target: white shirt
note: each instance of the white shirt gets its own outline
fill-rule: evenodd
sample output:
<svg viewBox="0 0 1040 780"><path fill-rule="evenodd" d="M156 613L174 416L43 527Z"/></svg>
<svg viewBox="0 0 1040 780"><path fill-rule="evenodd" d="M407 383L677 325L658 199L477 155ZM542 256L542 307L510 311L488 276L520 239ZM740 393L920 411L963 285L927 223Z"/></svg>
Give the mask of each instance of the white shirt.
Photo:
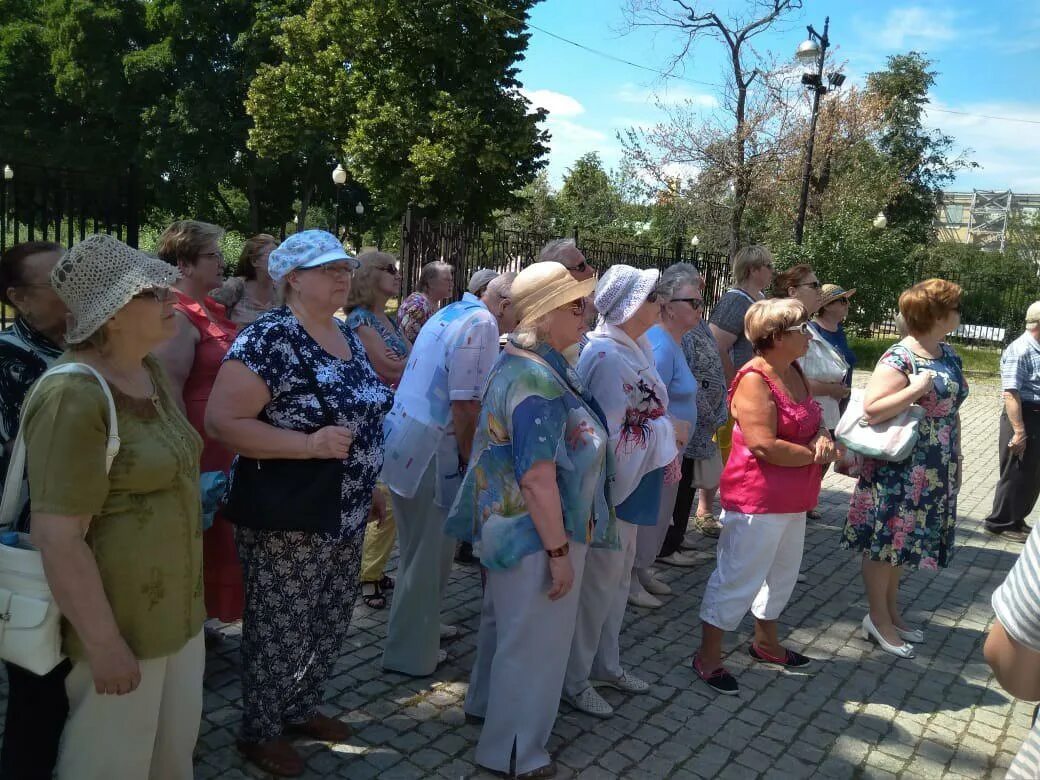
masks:
<svg viewBox="0 0 1040 780"><path fill-rule="evenodd" d="M385 451L382 480L398 495L408 498L414 497L422 477L436 454L438 475L436 503L443 507L450 506L461 479L459 472L459 454L452 421L451 402L481 400L485 383L499 351L497 321L478 298L467 292L462 300L442 308L423 326L416 339L396 394L394 405L384 422Z"/></svg>
<svg viewBox="0 0 1040 780"><path fill-rule="evenodd" d="M576 372L601 407L607 420L611 445L614 451L616 472L611 498L617 506L630 496L645 475L672 462L678 454L674 428L665 411L668 405L667 389L656 368L652 346L645 335L634 341L618 327L602 322L589 336L577 363Z"/></svg>

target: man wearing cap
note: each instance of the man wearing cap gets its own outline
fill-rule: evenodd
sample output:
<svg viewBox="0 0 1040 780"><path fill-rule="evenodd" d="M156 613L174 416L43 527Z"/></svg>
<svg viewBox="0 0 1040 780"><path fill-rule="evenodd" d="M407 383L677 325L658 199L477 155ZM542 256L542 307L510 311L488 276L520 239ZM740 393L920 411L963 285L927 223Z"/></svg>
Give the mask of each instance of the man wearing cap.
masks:
<svg viewBox="0 0 1040 780"><path fill-rule="evenodd" d="M999 449L1000 477L996 488L992 511L985 521L986 530L994 534L1007 536L1017 541L1023 541L1031 528L1024 522L1040 495L1040 300L1030 305L1027 311L1025 332L1007 346L1001 357L1001 381L1005 406L1000 422Z"/></svg>
<svg viewBox="0 0 1040 780"><path fill-rule="evenodd" d="M385 424L385 452L382 478L390 490L394 513L398 523L400 561L383 660L384 669L422 677L433 673L446 654L439 649L439 638L457 635L455 626L440 626L441 599L449 577L455 544L443 531L444 522L469 460L484 384L499 351L499 334L513 329L510 289L515 274L507 273L491 279L480 298L468 291L461 300L440 310L420 329Z"/></svg>

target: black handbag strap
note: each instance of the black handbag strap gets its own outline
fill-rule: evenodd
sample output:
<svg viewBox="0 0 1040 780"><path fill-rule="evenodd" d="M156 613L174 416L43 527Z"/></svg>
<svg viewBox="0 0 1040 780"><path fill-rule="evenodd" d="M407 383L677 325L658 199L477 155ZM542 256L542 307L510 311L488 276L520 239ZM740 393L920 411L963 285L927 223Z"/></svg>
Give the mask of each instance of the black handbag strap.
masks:
<svg viewBox="0 0 1040 780"><path fill-rule="evenodd" d="M306 376L311 384L311 388L321 408L325 415L325 425L330 426L337 425L337 419L335 414L320 391L320 385L312 366L303 356L296 344L290 341L289 345ZM306 333L306 330L297 318L297 326ZM307 335L313 340L309 333Z"/></svg>

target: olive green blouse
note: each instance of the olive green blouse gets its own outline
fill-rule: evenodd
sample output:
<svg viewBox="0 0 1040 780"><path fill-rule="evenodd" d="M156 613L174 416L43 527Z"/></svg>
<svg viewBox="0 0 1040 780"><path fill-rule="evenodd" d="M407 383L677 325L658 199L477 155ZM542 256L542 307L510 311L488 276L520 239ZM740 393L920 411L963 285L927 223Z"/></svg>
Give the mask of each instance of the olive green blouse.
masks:
<svg viewBox="0 0 1040 780"><path fill-rule="evenodd" d="M158 393L154 400L129 397L110 384L116 407L121 446L108 475L105 471L105 450L108 428L108 407L102 390L92 375L66 374L47 377L24 410L23 423L26 441L31 508L33 513L93 516L85 540L95 556L103 585L121 634L139 660L172 655L200 631L205 616L202 595L202 539L199 470L201 439L175 404L163 371L153 357L145 361ZM66 620L63 626L64 652L75 660L85 660L85 650L74 628ZM67 354L58 362L75 362L76 356Z"/></svg>

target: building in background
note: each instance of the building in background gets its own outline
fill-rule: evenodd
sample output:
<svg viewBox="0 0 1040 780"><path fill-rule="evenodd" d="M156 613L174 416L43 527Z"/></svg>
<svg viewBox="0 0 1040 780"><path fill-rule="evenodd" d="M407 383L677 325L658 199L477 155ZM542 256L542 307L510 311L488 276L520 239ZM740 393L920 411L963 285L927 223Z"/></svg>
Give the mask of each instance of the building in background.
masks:
<svg viewBox="0 0 1040 780"><path fill-rule="evenodd" d="M1010 191L991 191L975 190L971 192L942 192L939 201L935 223L936 232L940 241L973 244L985 250L1003 252L1008 242L1010 234L1016 224L1034 223L1040 213L1040 194L1017 194Z"/></svg>

